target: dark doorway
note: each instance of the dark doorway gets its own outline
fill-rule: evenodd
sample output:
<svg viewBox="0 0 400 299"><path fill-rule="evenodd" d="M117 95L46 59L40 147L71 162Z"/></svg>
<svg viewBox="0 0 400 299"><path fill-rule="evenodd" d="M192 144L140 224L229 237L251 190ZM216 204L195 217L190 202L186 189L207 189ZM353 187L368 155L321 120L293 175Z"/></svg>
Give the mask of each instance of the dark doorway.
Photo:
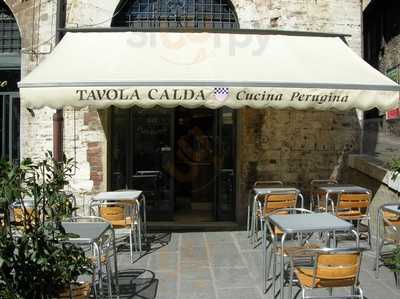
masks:
<svg viewBox="0 0 400 299"><path fill-rule="evenodd" d="M205 108L189 109L180 107L175 109L157 108L146 109L138 108L124 109L112 108L111 167L111 186L113 190L124 188L139 189L145 191L150 221L174 221L180 223L197 223L213 221L234 221L235 185L235 114L233 110L226 108L215 110Z"/></svg>

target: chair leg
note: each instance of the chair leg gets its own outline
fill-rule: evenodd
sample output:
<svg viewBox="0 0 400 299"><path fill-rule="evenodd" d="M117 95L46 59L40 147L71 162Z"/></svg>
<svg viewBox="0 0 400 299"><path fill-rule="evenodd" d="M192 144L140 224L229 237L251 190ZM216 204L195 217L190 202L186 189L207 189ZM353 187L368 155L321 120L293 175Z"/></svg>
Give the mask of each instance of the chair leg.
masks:
<svg viewBox="0 0 400 299"><path fill-rule="evenodd" d="M367 226L368 234L368 240L369 248L372 249L372 243L371 234L370 223L370 219L368 219L367 222L368 228Z"/></svg>
<svg viewBox="0 0 400 299"><path fill-rule="evenodd" d="M381 254L384 244L384 240L382 240L379 246L380 247L376 249L377 251L375 263L375 278L378 279L379 277L380 267L379 262Z"/></svg>
<svg viewBox="0 0 400 299"><path fill-rule="evenodd" d="M140 224L137 228L138 240L139 252L139 256L142 256L142 240L141 231Z"/></svg>
<svg viewBox="0 0 400 299"><path fill-rule="evenodd" d="M273 251L272 253L273 257L273 275L272 280L273 278L272 284L273 282L273 298L277 297L276 296L276 262L277 260L276 255Z"/></svg>
<svg viewBox="0 0 400 299"><path fill-rule="evenodd" d="M108 292L109 298L112 298L112 285L111 268L109 262L109 260L107 260L106 263L106 269L108 284Z"/></svg>
<svg viewBox="0 0 400 299"><path fill-rule="evenodd" d="M247 236L250 237L250 226L251 218L250 220L251 210L251 204L250 195L248 199L247 214Z"/></svg>
<svg viewBox="0 0 400 299"><path fill-rule="evenodd" d="M129 234L130 250L130 262L133 263L133 250L132 235L132 231L133 233L132 229L130 229ZM136 241L135 242L136 244Z"/></svg>

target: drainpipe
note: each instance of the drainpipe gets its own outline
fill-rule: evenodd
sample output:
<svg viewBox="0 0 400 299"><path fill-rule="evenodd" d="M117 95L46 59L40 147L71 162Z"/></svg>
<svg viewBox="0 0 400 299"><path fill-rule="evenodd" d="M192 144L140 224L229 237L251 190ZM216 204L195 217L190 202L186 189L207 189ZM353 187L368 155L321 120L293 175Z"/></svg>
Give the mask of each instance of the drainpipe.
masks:
<svg viewBox="0 0 400 299"><path fill-rule="evenodd" d="M63 113L63 109L57 109L53 116L53 156L56 161L61 162L63 158L63 128L64 124ZM62 38L64 33L59 29L65 28L66 16L66 0L57 0L56 15L56 25L55 46L60 42Z"/></svg>

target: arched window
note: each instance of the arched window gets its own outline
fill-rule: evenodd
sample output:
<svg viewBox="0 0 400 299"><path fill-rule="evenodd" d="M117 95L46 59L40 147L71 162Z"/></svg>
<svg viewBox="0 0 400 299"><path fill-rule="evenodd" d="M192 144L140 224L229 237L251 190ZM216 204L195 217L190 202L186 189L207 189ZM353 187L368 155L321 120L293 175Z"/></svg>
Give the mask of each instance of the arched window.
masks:
<svg viewBox="0 0 400 299"><path fill-rule="evenodd" d="M18 26L14 17L12 13L4 2L3 0L0 4L0 53L19 53L21 48L21 41Z"/></svg>
<svg viewBox="0 0 400 299"><path fill-rule="evenodd" d="M20 79L20 63L21 41L20 33L15 19L12 13L3 0L0 3L0 158L14 162L18 162L20 154L20 104L17 83Z"/></svg>
<svg viewBox="0 0 400 299"><path fill-rule="evenodd" d="M140 29L153 28L198 28L202 29L209 28L230 29L239 27L238 19L233 7L229 0L132 0L122 2L118 8L112 23L112 27L131 27Z"/></svg>

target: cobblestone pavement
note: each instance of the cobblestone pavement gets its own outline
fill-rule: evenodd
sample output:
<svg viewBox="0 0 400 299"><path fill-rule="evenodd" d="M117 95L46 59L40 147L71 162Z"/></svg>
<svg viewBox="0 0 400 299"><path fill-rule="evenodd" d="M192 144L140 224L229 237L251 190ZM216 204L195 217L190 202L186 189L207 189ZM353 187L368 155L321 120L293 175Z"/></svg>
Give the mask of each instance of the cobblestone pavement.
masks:
<svg viewBox="0 0 400 299"><path fill-rule="evenodd" d="M151 248L142 257L137 259L133 264L130 263L128 250L120 249L118 256L122 298L197 299L247 299L272 298L271 291L266 294L262 293L261 267L262 263L261 253L259 248L254 249L250 247L245 232L201 232L199 233L161 233L152 236ZM373 252L367 250L364 254L360 279L365 298L372 299L400 299L400 290L395 288L394 275L388 269L382 268L380 278L375 280L373 269ZM339 294L348 290L342 290L334 293ZM294 288L294 295L300 289Z"/></svg>

